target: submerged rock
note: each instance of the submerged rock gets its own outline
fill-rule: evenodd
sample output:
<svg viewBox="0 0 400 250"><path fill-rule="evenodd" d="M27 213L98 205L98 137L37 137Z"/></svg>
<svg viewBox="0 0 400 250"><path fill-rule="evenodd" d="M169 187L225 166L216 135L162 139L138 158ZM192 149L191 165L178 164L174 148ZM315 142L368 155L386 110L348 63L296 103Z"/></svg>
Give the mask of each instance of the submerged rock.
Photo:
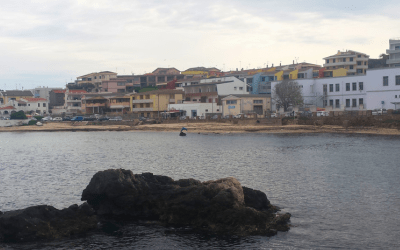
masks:
<svg viewBox="0 0 400 250"><path fill-rule="evenodd" d="M276 207L272 206L264 192L244 187L234 178L230 177L214 181L201 182L193 179L186 179L175 181L171 177L156 175L151 173L135 174L128 170L118 169L112 169L96 173L82 194L82 200L88 202L94 209L99 216L124 219L153 219L160 220L163 224L173 226L190 226L194 228L203 229L222 234L249 235L274 235L279 231L285 231L289 230L288 222L291 214L276 216Z"/></svg>
<svg viewBox="0 0 400 250"><path fill-rule="evenodd" d="M84 233L97 227L97 219L93 209L86 203L83 203L81 206L73 205L68 208L61 210L59 210L51 206L43 205L30 207L25 209L6 212L0 215L0 241L9 242L23 242L47 239L57 239L63 237Z"/></svg>

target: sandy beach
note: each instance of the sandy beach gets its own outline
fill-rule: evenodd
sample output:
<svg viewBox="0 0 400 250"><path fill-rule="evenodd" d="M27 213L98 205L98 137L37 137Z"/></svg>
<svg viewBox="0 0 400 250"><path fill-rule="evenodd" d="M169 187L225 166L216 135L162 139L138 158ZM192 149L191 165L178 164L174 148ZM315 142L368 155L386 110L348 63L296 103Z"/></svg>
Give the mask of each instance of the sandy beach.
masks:
<svg viewBox="0 0 400 250"><path fill-rule="evenodd" d="M104 123L100 125L91 125L84 123L80 123L74 125L70 122L50 122L42 124L44 126L24 126L2 127L0 128L0 132L55 132L98 131L156 131L179 132L182 127L184 127L188 129L187 133L213 133L217 134L234 133L334 133L357 134L395 135L400 135L400 131L396 129L379 128L371 127L355 128L351 127L347 128L340 126L322 125L324 126L304 125L287 125L283 126L271 125L242 125L227 123L219 123L215 122L205 123L191 123L149 124L139 125L133 126L121 124L119 125L112 125Z"/></svg>

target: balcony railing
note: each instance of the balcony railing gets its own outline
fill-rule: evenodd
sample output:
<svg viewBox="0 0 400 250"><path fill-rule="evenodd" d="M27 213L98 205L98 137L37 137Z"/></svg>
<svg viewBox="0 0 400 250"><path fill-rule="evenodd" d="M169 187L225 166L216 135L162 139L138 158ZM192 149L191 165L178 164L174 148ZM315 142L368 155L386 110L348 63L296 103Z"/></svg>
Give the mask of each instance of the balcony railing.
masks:
<svg viewBox="0 0 400 250"><path fill-rule="evenodd" d="M323 65L324 67L339 66L344 66L355 65L356 63L356 61L347 61L345 62L339 62L331 63L327 63Z"/></svg>
<svg viewBox="0 0 400 250"><path fill-rule="evenodd" d="M153 103L153 100L151 99L139 99L135 100L132 100L132 103Z"/></svg>
<svg viewBox="0 0 400 250"><path fill-rule="evenodd" d="M388 54L396 53L400 53L400 49L387 49L386 52Z"/></svg>
<svg viewBox="0 0 400 250"><path fill-rule="evenodd" d="M398 59L389 59L386 61L388 65L389 64L400 63L400 58Z"/></svg>
<svg viewBox="0 0 400 250"><path fill-rule="evenodd" d="M86 105L84 106L89 107L104 107L107 105L104 103L86 103Z"/></svg>
<svg viewBox="0 0 400 250"><path fill-rule="evenodd" d="M145 112L149 111L153 111L153 108L133 108L132 111L135 112L143 112L141 111Z"/></svg>

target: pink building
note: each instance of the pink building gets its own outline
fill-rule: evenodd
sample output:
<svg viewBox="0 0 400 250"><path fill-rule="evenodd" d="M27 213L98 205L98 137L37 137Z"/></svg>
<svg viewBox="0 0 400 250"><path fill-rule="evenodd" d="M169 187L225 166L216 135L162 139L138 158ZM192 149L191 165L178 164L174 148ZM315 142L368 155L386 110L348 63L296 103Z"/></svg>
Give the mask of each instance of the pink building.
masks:
<svg viewBox="0 0 400 250"><path fill-rule="evenodd" d="M111 79L102 81L101 88L101 92L122 93L125 93L126 91L126 87L127 81L124 79L113 78Z"/></svg>

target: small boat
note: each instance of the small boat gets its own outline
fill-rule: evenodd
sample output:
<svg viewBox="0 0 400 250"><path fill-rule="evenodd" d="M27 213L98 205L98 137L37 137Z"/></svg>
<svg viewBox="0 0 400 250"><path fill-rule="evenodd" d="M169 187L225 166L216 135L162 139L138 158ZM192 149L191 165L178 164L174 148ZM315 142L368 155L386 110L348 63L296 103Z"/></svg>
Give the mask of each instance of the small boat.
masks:
<svg viewBox="0 0 400 250"><path fill-rule="evenodd" d="M39 122L37 122L36 125L39 126L43 126L43 123Z"/></svg>

